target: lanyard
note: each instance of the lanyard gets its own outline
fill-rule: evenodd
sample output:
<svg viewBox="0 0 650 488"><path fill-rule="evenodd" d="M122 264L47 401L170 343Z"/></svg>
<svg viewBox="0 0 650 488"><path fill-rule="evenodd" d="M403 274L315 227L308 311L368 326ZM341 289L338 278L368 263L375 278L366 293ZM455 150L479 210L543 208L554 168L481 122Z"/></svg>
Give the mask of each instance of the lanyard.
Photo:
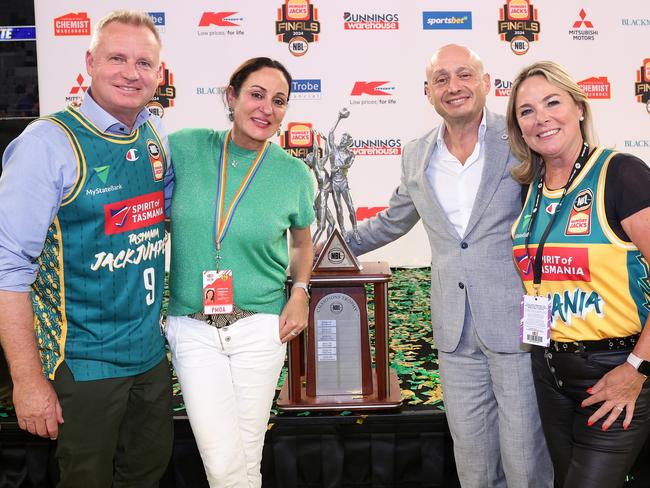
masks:
<svg viewBox="0 0 650 488"><path fill-rule="evenodd" d="M563 189L563 192L550 220L539 241L535 256L533 263L533 286L536 295L539 295L539 291L542 279L542 267L544 246L557 215L560 211L563 201L571 185L587 160L589 155L589 145L585 142L580 154L575 162L571 173L568 180ZM538 214L543 192L545 176L545 167L540 165L539 180L536 189L535 201L525 238L525 250L528 257L529 267L531 262L529 248L530 237Z"/></svg>
<svg viewBox="0 0 650 488"><path fill-rule="evenodd" d="M249 187L268 151L271 144L267 141L259 151L249 169L228 207L224 211L225 203L226 177L228 144L231 138L231 131L228 131L225 138L222 146L218 164L217 198L216 205L215 232L215 237L217 253L216 257L217 271L219 270L221 244L225 237L231 224L234 213L238 205Z"/></svg>

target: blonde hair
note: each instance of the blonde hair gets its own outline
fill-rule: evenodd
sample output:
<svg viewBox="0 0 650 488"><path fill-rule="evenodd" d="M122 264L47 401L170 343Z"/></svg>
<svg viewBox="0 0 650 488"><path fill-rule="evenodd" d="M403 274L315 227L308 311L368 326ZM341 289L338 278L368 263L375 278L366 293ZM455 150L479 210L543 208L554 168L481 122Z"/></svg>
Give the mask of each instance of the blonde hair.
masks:
<svg viewBox="0 0 650 488"><path fill-rule="evenodd" d="M542 76L551 84L567 92L576 104L582 108L584 120L580 124L580 129L584 141L590 145L596 144L596 138L593 126L593 118L589 102L585 93L567 72L558 64L552 61L541 61L532 64L522 69L513 82L507 108L507 126L510 144L513 154L522 162L511 170L512 175L515 180L523 184L528 184L532 182L543 161L539 154L530 149L524 139L517 120L516 105L517 94L522 82L533 76Z"/></svg>
<svg viewBox="0 0 650 488"><path fill-rule="evenodd" d="M133 10L114 10L103 17L96 23L89 47L89 52L94 53L99 43L100 36L103 29L108 25L114 22L137 27L143 27L147 28L152 32L160 47L162 46L160 35L152 19L147 13Z"/></svg>

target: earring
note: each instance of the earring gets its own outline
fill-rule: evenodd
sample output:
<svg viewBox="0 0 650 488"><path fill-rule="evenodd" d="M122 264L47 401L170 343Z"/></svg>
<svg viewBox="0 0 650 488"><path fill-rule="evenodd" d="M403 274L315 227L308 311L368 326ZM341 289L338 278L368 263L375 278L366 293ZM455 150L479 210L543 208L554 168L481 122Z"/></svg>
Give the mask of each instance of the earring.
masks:
<svg viewBox="0 0 650 488"><path fill-rule="evenodd" d="M227 114L228 119L232 122L233 120L234 122L234 113L232 107L228 107Z"/></svg>
<svg viewBox="0 0 650 488"><path fill-rule="evenodd" d="M278 126L277 133L278 138L281 134L281 126Z"/></svg>
<svg viewBox="0 0 650 488"><path fill-rule="evenodd" d="M584 116L580 116L579 121L582 122L584 121Z"/></svg>

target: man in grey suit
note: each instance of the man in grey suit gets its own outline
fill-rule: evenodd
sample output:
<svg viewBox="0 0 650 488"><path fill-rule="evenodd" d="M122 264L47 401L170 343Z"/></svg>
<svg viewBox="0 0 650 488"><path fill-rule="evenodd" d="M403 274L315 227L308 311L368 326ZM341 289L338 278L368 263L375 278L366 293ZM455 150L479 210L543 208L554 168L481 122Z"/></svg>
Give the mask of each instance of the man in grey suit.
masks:
<svg viewBox="0 0 650 488"><path fill-rule="evenodd" d="M406 145L403 152L401 181L391 198L389 208L359 226L361 244L350 243L351 250L359 255L384 245L406 234L421 218L427 232L432 252L431 273L431 302L433 337L439 352L439 365L449 426L453 439L458 474L463 488L503 487L520 488L553 486L553 472L540 424L532 377L529 352L521 346L519 336L519 311L522 287L511 256L510 227L521 210L520 187L511 177L510 170L518 161L510 154L504 118L487 110L484 103L491 83L479 57L465 46L450 45L439 48L427 65L428 97L445 124Z"/></svg>

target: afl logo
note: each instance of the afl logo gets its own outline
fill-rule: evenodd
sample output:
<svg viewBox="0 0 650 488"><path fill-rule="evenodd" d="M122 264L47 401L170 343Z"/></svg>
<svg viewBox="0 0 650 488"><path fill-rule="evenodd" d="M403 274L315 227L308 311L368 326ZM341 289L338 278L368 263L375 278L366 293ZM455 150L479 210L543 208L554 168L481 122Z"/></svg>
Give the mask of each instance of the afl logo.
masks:
<svg viewBox="0 0 650 488"><path fill-rule="evenodd" d="M131 149L130 148L126 154L125 160L133 162L139 160L138 150L134 148Z"/></svg>
<svg viewBox="0 0 650 488"><path fill-rule="evenodd" d="M593 192L589 189L585 189L580 192L576 197L574 201L573 208L576 212L583 212L587 210L591 207L593 199Z"/></svg>

